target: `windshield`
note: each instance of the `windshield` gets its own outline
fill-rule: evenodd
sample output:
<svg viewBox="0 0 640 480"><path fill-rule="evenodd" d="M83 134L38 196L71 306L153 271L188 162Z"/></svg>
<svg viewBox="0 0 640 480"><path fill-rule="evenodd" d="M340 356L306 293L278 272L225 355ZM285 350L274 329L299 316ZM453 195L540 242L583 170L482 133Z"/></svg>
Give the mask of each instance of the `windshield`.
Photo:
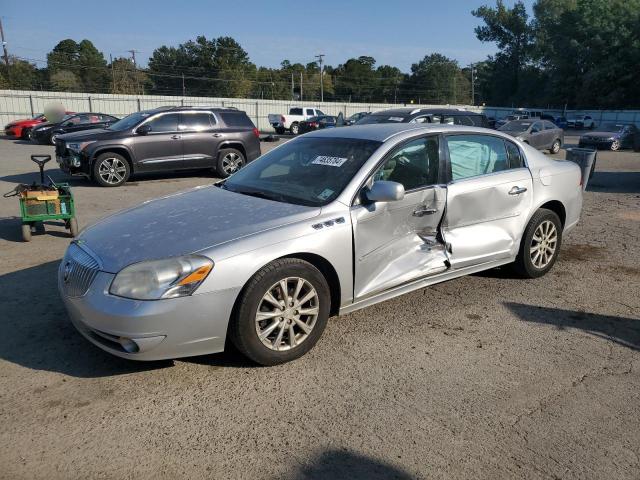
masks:
<svg viewBox="0 0 640 480"><path fill-rule="evenodd" d="M389 114L383 115L369 115L365 116L356 122L357 125L369 124L392 123L401 123L405 121L405 117L397 115Z"/></svg>
<svg viewBox="0 0 640 480"><path fill-rule="evenodd" d="M622 131L625 125L623 124L607 123L603 123L599 129L599 130L609 132L618 132Z"/></svg>
<svg viewBox="0 0 640 480"><path fill-rule="evenodd" d="M114 123L107 128L108 130L121 131L127 130L132 128L152 114L149 112L137 112L127 116L120 120Z"/></svg>
<svg viewBox="0 0 640 480"><path fill-rule="evenodd" d="M290 141L260 157L233 175L220 186L228 190L278 201L308 206L322 206L334 200L343 190L366 161L382 143L377 141L345 138L300 138Z"/></svg>
<svg viewBox="0 0 640 480"><path fill-rule="evenodd" d="M498 129L504 131L525 131L531 126L533 122L529 121L518 120L514 120L509 122L503 126Z"/></svg>

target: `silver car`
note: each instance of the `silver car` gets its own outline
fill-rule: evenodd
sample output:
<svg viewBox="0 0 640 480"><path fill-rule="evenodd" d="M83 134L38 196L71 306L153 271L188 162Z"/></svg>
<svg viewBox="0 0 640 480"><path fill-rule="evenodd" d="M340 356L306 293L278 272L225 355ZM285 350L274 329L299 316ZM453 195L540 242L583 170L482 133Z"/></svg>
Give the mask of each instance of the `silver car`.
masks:
<svg viewBox="0 0 640 480"><path fill-rule="evenodd" d="M519 140L540 150L545 149L549 150L553 154L558 153L564 141L564 131L551 122L546 120L527 119L525 120L513 120L500 127L499 130L517 138Z"/></svg>
<svg viewBox="0 0 640 480"><path fill-rule="evenodd" d="M260 364L271 365L293 360L310 350L321 336L329 316L345 314L432 284L510 263L524 277L540 277L556 262L563 236L577 224L582 206L581 172L577 164L551 159L506 134L481 128L428 124L379 124L312 132L281 145L245 167L225 181L153 200L105 219L84 230L69 247L59 269L59 288L73 323L90 342L115 355L131 359L153 360L221 352L228 338L245 355Z"/></svg>

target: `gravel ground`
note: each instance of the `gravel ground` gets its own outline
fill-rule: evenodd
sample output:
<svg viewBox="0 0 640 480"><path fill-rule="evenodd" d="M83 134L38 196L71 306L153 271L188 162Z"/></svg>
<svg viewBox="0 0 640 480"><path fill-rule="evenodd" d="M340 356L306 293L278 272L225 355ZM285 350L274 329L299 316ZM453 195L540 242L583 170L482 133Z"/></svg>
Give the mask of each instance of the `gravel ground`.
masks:
<svg viewBox="0 0 640 480"><path fill-rule="evenodd" d="M16 198L0 200L0 473L0 479L121 479L236 478L240 479L539 478L640 479L640 153L600 152L595 176L586 194L581 225L566 238L558 263L547 277L528 281L516 279L502 269L443 283L331 321L318 345L302 359L279 367L257 368L233 352L168 362L136 363L112 357L87 342L71 327L55 287L55 270L69 240L60 226L47 226L48 234L35 236L31 244L21 242ZM213 177L204 174L142 177L118 189L104 189L73 179L80 228L107 214L160 195L211 182ZM52 153L53 149L0 138L0 192L34 178L29 153ZM54 178L65 178L51 163L48 170Z"/></svg>

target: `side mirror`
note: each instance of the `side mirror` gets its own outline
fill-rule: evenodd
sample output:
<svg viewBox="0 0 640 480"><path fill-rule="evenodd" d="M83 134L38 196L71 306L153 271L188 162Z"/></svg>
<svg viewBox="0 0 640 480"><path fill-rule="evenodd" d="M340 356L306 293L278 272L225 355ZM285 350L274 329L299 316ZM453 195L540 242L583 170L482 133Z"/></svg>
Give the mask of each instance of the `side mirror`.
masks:
<svg viewBox="0 0 640 480"><path fill-rule="evenodd" d="M146 124L143 125L136 129L136 133L139 135L147 135L152 130L150 125Z"/></svg>
<svg viewBox="0 0 640 480"><path fill-rule="evenodd" d="M371 187L365 191L366 199L372 202L389 202L401 200L404 198L405 192L404 186L398 182L388 181L384 181L375 181Z"/></svg>

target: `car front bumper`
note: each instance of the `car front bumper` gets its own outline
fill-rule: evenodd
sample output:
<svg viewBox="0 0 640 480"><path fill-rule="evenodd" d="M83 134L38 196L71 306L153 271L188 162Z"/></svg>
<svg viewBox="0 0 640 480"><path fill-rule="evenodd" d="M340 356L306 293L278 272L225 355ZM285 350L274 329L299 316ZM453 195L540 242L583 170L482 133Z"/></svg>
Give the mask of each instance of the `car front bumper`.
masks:
<svg viewBox="0 0 640 480"><path fill-rule="evenodd" d="M109 295L108 290L115 275L99 271L84 296L71 297L64 292L64 259L57 275L59 290L72 323L83 336L99 348L119 357L146 361L168 359L214 353L223 351L228 323L234 303L239 291L234 289L205 293L184 297L151 301L140 301Z"/></svg>
<svg viewBox="0 0 640 480"><path fill-rule="evenodd" d="M9 136L13 136L17 137L21 136L22 131L22 127L16 126L6 126L5 129L5 135Z"/></svg>
<svg viewBox="0 0 640 480"><path fill-rule="evenodd" d="M590 140L579 140L579 148L591 148L595 149L604 148L610 149L613 142L614 141L609 139L607 140L598 141Z"/></svg>

